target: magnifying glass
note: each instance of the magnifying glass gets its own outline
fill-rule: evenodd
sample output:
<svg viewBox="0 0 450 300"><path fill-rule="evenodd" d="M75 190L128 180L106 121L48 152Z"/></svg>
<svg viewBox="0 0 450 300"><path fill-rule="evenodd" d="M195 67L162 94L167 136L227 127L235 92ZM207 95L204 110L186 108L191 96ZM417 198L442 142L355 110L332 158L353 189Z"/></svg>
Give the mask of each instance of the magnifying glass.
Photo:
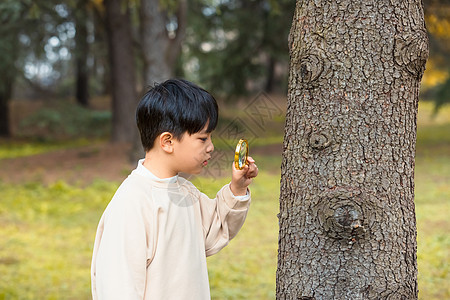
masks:
<svg viewBox="0 0 450 300"><path fill-rule="evenodd" d="M246 164L248 164L248 159L247 161L249 149L248 142L246 139L240 139L236 147L234 161L236 169L240 170L243 169Z"/></svg>

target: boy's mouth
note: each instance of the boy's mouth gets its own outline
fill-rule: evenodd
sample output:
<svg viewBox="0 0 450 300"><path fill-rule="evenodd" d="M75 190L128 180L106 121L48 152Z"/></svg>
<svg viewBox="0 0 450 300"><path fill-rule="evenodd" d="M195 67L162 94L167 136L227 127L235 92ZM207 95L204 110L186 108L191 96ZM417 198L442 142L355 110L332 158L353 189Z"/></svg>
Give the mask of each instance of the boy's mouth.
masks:
<svg viewBox="0 0 450 300"><path fill-rule="evenodd" d="M209 158L204 161L203 161L202 165L205 166L207 166L208 162L211 157L209 157Z"/></svg>

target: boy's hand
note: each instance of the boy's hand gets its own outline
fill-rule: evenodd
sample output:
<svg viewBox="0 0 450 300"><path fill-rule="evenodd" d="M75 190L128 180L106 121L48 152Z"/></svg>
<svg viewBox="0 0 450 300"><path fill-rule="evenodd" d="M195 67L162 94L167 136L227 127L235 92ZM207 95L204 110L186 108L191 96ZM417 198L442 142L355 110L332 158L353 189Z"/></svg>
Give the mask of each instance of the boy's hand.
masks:
<svg viewBox="0 0 450 300"><path fill-rule="evenodd" d="M245 165L243 169L239 170L235 168L234 161L232 168L232 178L230 186L232 193L236 196L241 196L247 194L247 189L248 185L252 182L252 178L256 177L258 174L258 169L253 158L249 156L247 160L249 164Z"/></svg>

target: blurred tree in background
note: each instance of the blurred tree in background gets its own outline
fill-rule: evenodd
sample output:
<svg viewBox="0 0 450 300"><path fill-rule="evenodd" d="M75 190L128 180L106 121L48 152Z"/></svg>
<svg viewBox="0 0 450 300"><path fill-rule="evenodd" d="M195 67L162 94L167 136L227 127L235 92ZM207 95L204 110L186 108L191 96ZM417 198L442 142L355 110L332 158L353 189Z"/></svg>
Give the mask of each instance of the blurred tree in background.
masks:
<svg viewBox="0 0 450 300"><path fill-rule="evenodd" d="M54 10L55 4L51 1L23 1L5 0L0 3L0 54L2 58L0 62L0 136L7 137L11 134L9 121L8 104L12 96L14 85L17 79L17 76L24 73L26 69L31 67L26 63L31 59L35 60L34 69L41 68L39 61L42 59L44 46L49 38L48 31L62 21L59 14ZM34 82L28 82L33 86Z"/></svg>
<svg viewBox="0 0 450 300"><path fill-rule="evenodd" d="M173 76L181 76L194 81L222 97L228 97L261 91L286 94L288 61L287 37L296 1L287 0L123 0L5 0L0 2L0 54L2 58L0 65L0 136L10 136L8 109L10 97L25 99L53 99L74 98L80 105L90 107L89 97L104 95L112 96L113 141L128 141L137 139L129 134L131 126L129 120L137 100L137 96L146 86ZM431 43L431 53L423 83L423 96L437 101L438 106L449 100L450 84L449 74L450 4L443 0L428 0L425 4L426 21ZM126 38L114 40L112 36L119 33L110 29L121 21L120 14L128 16L116 30L127 28ZM117 15L108 19L108 7L114 3L118 5ZM128 92L120 91L126 85Z"/></svg>
<svg viewBox="0 0 450 300"><path fill-rule="evenodd" d="M0 16L1 20L0 33L0 53L2 57L0 68L3 79L0 84L0 136L10 136L8 103L13 94L17 97L30 99L35 98L50 98L76 95L78 102L83 105L88 105L88 73L88 46L93 43L92 32L86 32L91 25L90 19L85 18L88 2L48 0L7 0L0 3ZM91 61L98 57L102 60L101 55L91 52ZM105 64L99 68L105 68ZM72 82L77 82L76 86Z"/></svg>
<svg viewBox="0 0 450 300"><path fill-rule="evenodd" d="M89 14L88 0L80 0L75 4L76 8L73 13L76 32L75 35L75 45L76 45L74 53L75 58L76 76L76 89L75 96L79 104L83 106L88 106L89 102L89 84L88 59L89 52L88 33L88 22L86 22L89 18L88 12Z"/></svg>
<svg viewBox="0 0 450 300"><path fill-rule="evenodd" d="M0 10L1 25L0 28L0 50L2 57L0 61L0 74L1 78L0 83L0 136L10 136L10 130L8 108L8 103L11 97L12 89L13 84L17 70L15 67L15 62L17 58L19 46L18 40L17 25L19 19L22 19L23 12L26 8L20 5L16 5L11 1L8 1L1 3Z"/></svg>
<svg viewBox="0 0 450 300"><path fill-rule="evenodd" d="M111 76L112 112L112 133L111 138L113 142L131 142L135 134L134 115L133 113L137 102L136 81L136 72L134 55L131 16L131 10L128 1L116 0L104 0L106 20L106 30L108 38L108 45Z"/></svg>

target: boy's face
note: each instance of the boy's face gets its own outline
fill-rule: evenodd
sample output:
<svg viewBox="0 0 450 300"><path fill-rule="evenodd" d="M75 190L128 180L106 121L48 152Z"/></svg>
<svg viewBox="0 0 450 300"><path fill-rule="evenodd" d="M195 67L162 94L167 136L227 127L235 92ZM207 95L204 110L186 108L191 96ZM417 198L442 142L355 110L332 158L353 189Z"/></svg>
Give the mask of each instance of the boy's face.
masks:
<svg viewBox="0 0 450 300"><path fill-rule="evenodd" d="M207 125L201 131L190 135L186 131L180 139L174 139L174 149L173 156L178 172L182 172L190 174L199 174L208 163L208 161L211 157L211 153L215 149L211 139L211 133L206 132Z"/></svg>

